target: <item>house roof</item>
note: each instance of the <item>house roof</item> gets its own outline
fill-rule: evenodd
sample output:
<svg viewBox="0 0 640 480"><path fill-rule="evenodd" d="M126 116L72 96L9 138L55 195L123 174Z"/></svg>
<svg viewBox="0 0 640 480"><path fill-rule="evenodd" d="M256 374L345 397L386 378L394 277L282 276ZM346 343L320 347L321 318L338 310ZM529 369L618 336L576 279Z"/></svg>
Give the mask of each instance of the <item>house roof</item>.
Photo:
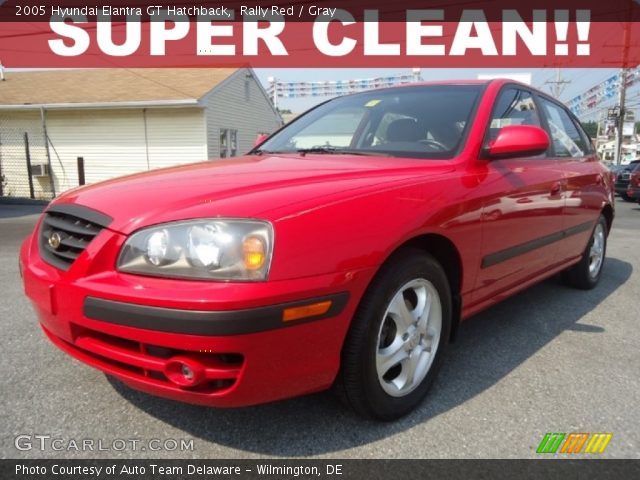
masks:
<svg viewBox="0 0 640 480"><path fill-rule="evenodd" d="M196 68L156 69L152 68L130 69L107 69L51 70L45 71L5 72L5 81L0 81L0 106L6 107L51 106L77 106L137 104L141 105L172 104L196 104L199 99L236 72L237 68Z"/></svg>

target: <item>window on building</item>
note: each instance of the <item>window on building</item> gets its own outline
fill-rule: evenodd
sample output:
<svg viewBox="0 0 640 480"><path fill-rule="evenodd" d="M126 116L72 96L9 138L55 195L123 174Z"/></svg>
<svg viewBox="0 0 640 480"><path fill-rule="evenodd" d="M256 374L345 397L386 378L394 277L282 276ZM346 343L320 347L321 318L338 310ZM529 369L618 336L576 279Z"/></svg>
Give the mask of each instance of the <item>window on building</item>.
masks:
<svg viewBox="0 0 640 480"><path fill-rule="evenodd" d="M220 149L220 158L226 158L228 155L228 129L220 129L219 147Z"/></svg>
<svg viewBox="0 0 640 480"><path fill-rule="evenodd" d="M234 157L235 156L237 155L237 130L230 130L230 139L229 143L230 147L230 156Z"/></svg>
<svg viewBox="0 0 640 480"><path fill-rule="evenodd" d="M235 129L220 129L220 137L219 141L220 149L220 158L233 157L238 154L238 131Z"/></svg>

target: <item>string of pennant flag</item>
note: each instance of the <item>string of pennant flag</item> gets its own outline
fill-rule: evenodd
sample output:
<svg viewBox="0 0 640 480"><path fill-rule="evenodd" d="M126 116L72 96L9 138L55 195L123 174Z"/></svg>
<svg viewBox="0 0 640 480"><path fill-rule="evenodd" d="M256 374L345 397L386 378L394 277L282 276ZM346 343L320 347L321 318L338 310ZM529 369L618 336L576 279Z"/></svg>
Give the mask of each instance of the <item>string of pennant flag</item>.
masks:
<svg viewBox="0 0 640 480"><path fill-rule="evenodd" d="M389 87L422 81L421 73L417 69L413 73L360 79L315 81L282 81L275 79L270 79L268 91L271 98L302 98L346 95L372 89ZM581 94L572 98L566 103L576 116L584 117L616 97L618 93L620 81L620 74L615 74ZM640 66L627 71L626 84L628 88L640 83Z"/></svg>
<svg viewBox="0 0 640 480"><path fill-rule="evenodd" d="M413 72L414 73L361 79L341 80L313 81L284 82L276 79L270 79L268 92L271 97L286 98L297 98L331 96L336 96L359 92L371 89L388 87L416 82L423 80L418 70Z"/></svg>
<svg viewBox="0 0 640 480"><path fill-rule="evenodd" d="M616 97L618 94L620 83L620 73L610 77L581 94L574 97L567 102L567 106L571 109L576 116L583 117L587 115ZM626 77L626 87L629 88L636 84L640 84L640 66L628 71Z"/></svg>

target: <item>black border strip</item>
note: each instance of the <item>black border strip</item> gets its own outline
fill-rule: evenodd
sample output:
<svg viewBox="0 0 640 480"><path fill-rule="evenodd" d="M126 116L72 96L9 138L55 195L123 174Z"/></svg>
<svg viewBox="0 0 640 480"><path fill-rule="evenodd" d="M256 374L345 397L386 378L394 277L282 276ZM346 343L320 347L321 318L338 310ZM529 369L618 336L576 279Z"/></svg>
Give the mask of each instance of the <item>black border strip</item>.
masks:
<svg viewBox="0 0 640 480"><path fill-rule="evenodd" d="M84 206L73 204L55 204L46 209L45 214L50 212L66 214L88 221L104 228L108 227L113 220L111 217L98 211Z"/></svg>
<svg viewBox="0 0 640 480"><path fill-rule="evenodd" d="M395 478L432 480L436 479L461 480L489 479L496 480L531 479L559 480L582 479L614 480L637 478L640 473L640 460L611 458L608 450L606 459L599 455L540 455L532 459L375 459L347 459L266 458L249 460L245 459L160 459L116 458L110 441L105 443L106 455L114 458L86 459L29 459L25 458L0 460L0 478L26 480L48 478L63 480L75 480L92 478L118 480L131 478L124 468L137 469L136 480L154 480L160 478L158 468L165 468L162 478L169 480L182 480L188 478L217 478L214 473L208 474L188 473L188 467L201 469L224 468L233 471L237 467L242 474L220 474L218 478L231 478L236 476L244 480L264 479L267 474L259 472L258 468L275 467L287 473L275 472L268 476L272 478L312 477L304 471L315 467L322 476L331 476L329 472L343 480L380 479ZM265 414L261 411L254 416L263 415L254 430L265 429L269 432L282 431L286 433L300 427L295 424L294 412L281 414L292 425L284 428L273 420L273 415ZM339 433L342 429L343 417L325 415L326 426L318 427L321 435L327 436L326 430L333 429ZM101 475L62 473L54 475L50 473L55 465L63 472L85 468L101 469ZM218 416L232 425L241 421L240 415L226 415L219 411ZM32 454L51 454L51 448L37 449L38 442L31 440L33 444ZM195 439L195 444L199 446L207 441L191 433ZM281 447L277 452L267 452L274 456L287 450ZM70 440L58 434L52 438L60 438L67 444ZM144 445L151 438L142 436L140 444ZM71 454L68 452L55 452L58 457ZM32 472L36 469L46 469L46 474ZM362 429L372 428L361 420ZM145 456L150 454L136 451L135 455ZM114 473L104 474L110 468L114 468ZM345 450L341 450L335 455L345 455ZM176 407L174 411L179 415L181 410ZM237 431L246 432L244 426ZM354 429L360 426L353 421ZM132 449L128 448L124 451L128 454ZM323 421L315 419L311 422Z"/></svg>
<svg viewBox="0 0 640 480"><path fill-rule="evenodd" d="M540 248L561 240L567 237L578 234L593 228L594 222L586 222L561 231L535 239L531 241L508 248L483 257L481 264L481 268L487 268Z"/></svg>
<svg viewBox="0 0 640 480"><path fill-rule="evenodd" d="M335 316L342 312L347 303L349 295L346 291L337 294L282 304L250 309L225 311L206 311L177 309L139 305L91 297L85 299L83 313L85 317L120 325L149 330L204 336L226 336L253 333L291 326ZM284 323L282 319L284 309L326 301L332 300L331 308L324 314Z"/></svg>

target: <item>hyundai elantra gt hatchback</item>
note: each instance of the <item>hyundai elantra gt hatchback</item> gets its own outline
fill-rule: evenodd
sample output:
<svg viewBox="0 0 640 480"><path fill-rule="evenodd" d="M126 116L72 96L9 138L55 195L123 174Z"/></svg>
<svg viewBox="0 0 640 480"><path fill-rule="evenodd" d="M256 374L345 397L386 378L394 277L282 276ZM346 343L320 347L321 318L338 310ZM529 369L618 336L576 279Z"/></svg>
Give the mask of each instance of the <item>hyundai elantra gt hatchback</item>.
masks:
<svg viewBox="0 0 640 480"><path fill-rule="evenodd" d="M527 86L504 80L411 85L367 92L330 100L299 117L242 157L169 168L107 181L66 192L50 204L21 248L20 260L25 290L49 339L68 354L117 378L135 389L182 401L220 407L253 405L334 387L344 401L362 415L392 420L414 409L426 395L462 320L558 272L572 285L587 290L598 284L615 209L610 176L598 161L590 139L571 112L555 100Z"/></svg>

